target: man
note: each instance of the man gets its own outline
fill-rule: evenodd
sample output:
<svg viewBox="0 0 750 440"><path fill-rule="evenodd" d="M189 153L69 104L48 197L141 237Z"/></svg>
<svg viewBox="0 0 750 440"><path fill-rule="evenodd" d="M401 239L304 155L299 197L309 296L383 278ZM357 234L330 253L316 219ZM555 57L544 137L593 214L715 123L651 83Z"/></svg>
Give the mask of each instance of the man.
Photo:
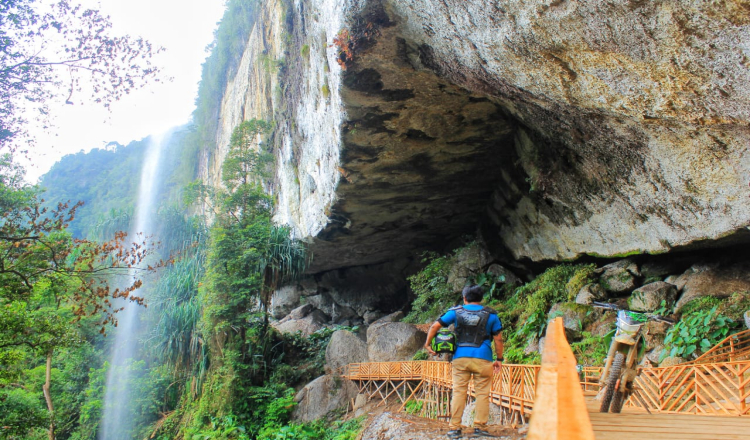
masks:
<svg viewBox="0 0 750 440"><path fill-rule="evenodd" d="M480 304L484 293L480 286L465 287L462 292L464 305L453 307L433 324L428 333L425 349L432 355L436 354L431 347L431 342L440 328L455 324L457 348L453 360L453 393L451 403L451 417L448 438L461 438L461 422L467 399L467 388L472 375L474 379L476 402L474 435L491 436L486 429L489 416L489 395L492 384L493 373L499 373L503 359L502 325L495 311ZM491 342L494 338L497 361L493 362Z"/></svg>

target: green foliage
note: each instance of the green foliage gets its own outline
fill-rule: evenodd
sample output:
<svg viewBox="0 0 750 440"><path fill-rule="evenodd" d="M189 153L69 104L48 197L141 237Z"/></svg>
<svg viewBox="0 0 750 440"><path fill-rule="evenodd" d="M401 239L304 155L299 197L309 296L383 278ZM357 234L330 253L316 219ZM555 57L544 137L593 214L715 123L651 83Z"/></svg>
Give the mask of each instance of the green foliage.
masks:
<svg viewBox="0 0 750 440"><path fill-rule="evenodd" d="M427 360L429 359L429 354L425 349L421 349L415 353L412 359L412 360L416 361Z"/></svg>
<svg viewBox="0 0 750 440"><path fill-rule="evenodd" d="M595 336L588 332L582 332L582 338L580 341L571 343L571 347L578 363L584 365L599 366L603 365L608 351L609 345L606 340L606 338Z"/></svg>
<svg viewBox="0 0 750 440"><path fill-rule="evenodd" d="M703 300L691 306L690 312L685 313L682 317L668 332L664 341L665 350L662 355L662 359L668 356L676 356L684 358L696 357L712 348L716 344L728 336L738 331L741 323L731 319L720 313L716 304L709 309L705 307L713 302L709 300Z"/></svg>
<svg viewBox="0 0 750 440"><path fill-rule="evenodd" d="M300 54L302 58L307 59L309 59L310 48L309 44L303 44L300 50Z"/></svg>
<svg viewBox="0 0 750 440"><path fill-rule="evenodd" d="M542 336L547 323L547 314L552 305L558 302L568 301L574 289L582 287L589 279L593 270L593 265L570 265L564 264L550 268L529 283L517 289L515 295L519 300L516 304L516 310L521 311L517 319L524 324L517 329L520 334L528 339Z"/></svg>
<svg viewBox="0 0 750 440"><path fill-rule="evenodd" d="M427 263L426 267L416 274L407 278L416 297L412 304L412 311L404 318L404 322L422 323L434 320L457 302L460 297L453 292L447 282L452 260L451 255L439 256L431 251L422 255L422 263Z"/></svg>
<svg viewBox="0 0 750 440"><path fill-rule="evenodd" d="M49 418L45 407L39 403L44 400L41 391L33 392L18 386L9 386L0 388L0 414L2 414L0 432L0 439L20 439L25 438L30 431L36 428L42 429L48 426Z"/></svg>
<svg viewBox="0 0 750 440"><path fill-rule="evenodd" d="M331 423L324 420L302 424L293 423L285 426L271 427L266 428L258 438L260 440L355 440L362 428L363 417L345 421L335 421Z"/></svg>
<svg viewBox="0 0 750 440"><path fill-rule="evenodd" d="M409 400L406 404L404 409L407 414L416 415L420 414L424 406L424 402L422 401L413 400Z"/></svg>

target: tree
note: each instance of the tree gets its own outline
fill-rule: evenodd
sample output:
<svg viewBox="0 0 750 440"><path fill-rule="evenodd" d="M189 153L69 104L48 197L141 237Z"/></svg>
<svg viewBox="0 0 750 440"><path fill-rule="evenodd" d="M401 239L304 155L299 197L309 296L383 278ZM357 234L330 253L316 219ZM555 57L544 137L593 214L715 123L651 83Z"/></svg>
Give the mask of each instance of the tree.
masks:
<svg viewBox="0 0 750 440"><path fill-rule="evenodd" d="M14 149L17 145L16 139L27 135L25 112L34 107L42 120L48 122L49 103L55 99L70 105L81 99L90 99L108 108L115 101L151 80L158 80L159 69L151 64L151 57L163 49L155 49L146 39L111 35L111 21L95 10L85 9L66 0L61 0L49 7L42 5L39 0L5 0L0 2L0 148Z"/></svg>
<svg viewBox="0 0 750 440"><path fill-rule="evenodd" d="M105 333L107 325L117 325L116 313L123 307L113 301L119 298L142 304L144 299L133 294L143 284L135 274L140 271L152 271L166 263L160 262L144 268L140 266L155 247L144 239L128 244L126 233L116 233L114 239L101 243L72 238L66 229L81 204L72 205L61 203L52 212L43 207L38 188L24 184L22 169L12 163L8 154L0 159L0 245L0 359L4 365L0 379L0 388L13 379L13 364L25 358L25 353L46 358L46 377L43 392L49 414L49 439L54 440L55 420L51 392L51 375L53 354L56 349L77 344L76 323L86 319L94 319L100 327L100 333ZM124 284L113 290L109 284L113 279Z"/></svg>

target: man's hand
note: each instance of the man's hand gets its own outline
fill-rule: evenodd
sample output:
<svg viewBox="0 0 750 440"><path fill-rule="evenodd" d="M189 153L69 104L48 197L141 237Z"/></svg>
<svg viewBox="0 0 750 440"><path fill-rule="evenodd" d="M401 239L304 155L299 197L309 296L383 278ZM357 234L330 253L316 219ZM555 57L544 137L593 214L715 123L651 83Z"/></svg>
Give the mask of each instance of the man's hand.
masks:
<svg viewBox="0 0 750 440"><path fill-rule="evenodd" d="M437 354L431 347L429 343L427 343L424 345L424 349L432 356L436 356Z"/></svg>
<svg viewBox="0 0 750 440"><path fill-rule="evenodd" d="M500 361L494 361L493 364L493 373L496 374L500 374L502 365L502 362Z"/></svg>

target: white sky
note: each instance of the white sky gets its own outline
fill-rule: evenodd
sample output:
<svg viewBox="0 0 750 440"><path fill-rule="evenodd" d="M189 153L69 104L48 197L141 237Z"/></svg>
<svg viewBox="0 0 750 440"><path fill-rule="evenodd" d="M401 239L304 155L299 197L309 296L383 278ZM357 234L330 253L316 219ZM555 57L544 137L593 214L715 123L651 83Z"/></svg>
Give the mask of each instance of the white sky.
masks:
<svg viewBox="0 0 750 440"><path fill-rule="evenodd" d="M213 41L213 32L224 11L224 0L73 0L87 7L98 9L105 15L110 15L116 33L143 37L151 41L154 46L162 46L166 49L154 62L163 68L164 77L173 77L173 82L152 83L113 104L111 113L96 104L51 105L55 125L47 132L33 132L38 146L31 153L32 164L27 164L27 180L33 183L64 155L102 147L113 141L125 144L188 122L193 109L202 65L207 55L204 48Z"/></svg>

